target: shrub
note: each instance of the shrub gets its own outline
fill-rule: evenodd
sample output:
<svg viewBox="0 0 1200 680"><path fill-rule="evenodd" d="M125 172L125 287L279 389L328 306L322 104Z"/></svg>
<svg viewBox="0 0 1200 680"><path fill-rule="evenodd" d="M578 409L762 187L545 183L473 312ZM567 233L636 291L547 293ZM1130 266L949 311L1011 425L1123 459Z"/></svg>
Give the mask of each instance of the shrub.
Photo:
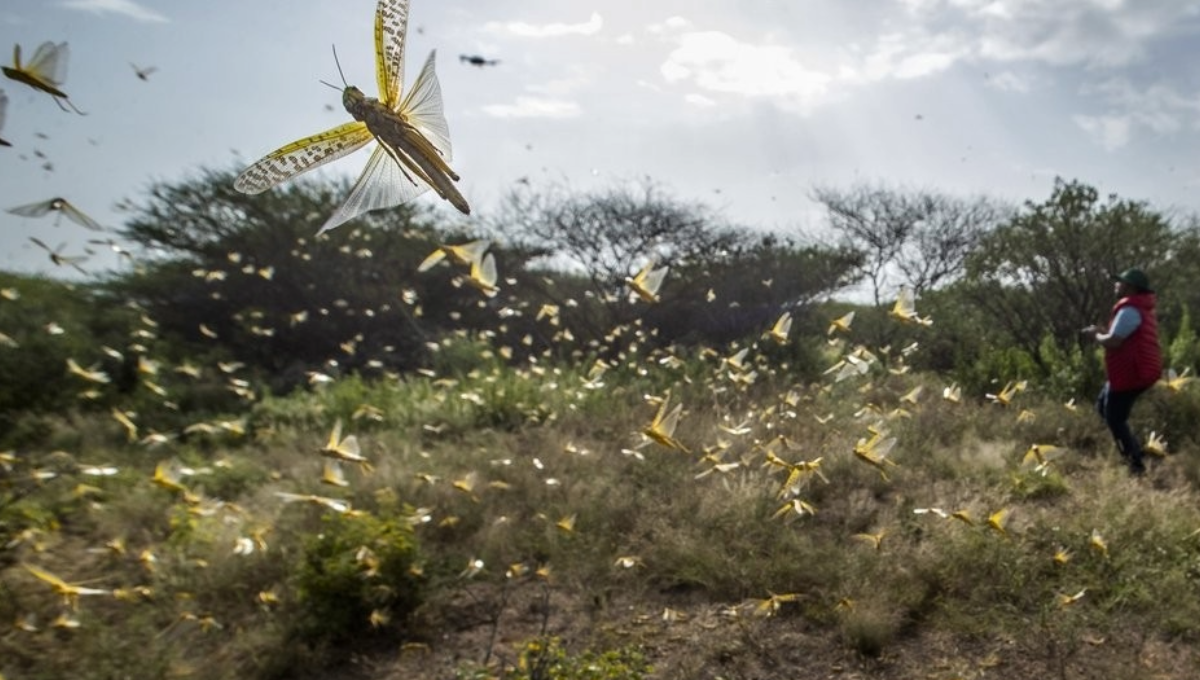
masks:
<svg viewBox="0 0 1200 680"><path fill-rule="evenodd" d="M640 680L653 670L639 650L628 648L603 652L586 651L577 655L570 655L563 647L559 639L551 637L530 640L523 645L516 667L507 670L502 677L506 680Z"/></svg>
<svg viewBox="0 0 1200 680"><path fill-rule="evenodd" d="M388 628L402 623L422 601L422 583L415 568L418 558L416 541L411 526L400 518L381 518L367 514L325 515L323 530L309 538L304 545L302 561L295 578L299 609L295 632L307 640L334 643L339 645L369 637L373 630Z"/></svg>

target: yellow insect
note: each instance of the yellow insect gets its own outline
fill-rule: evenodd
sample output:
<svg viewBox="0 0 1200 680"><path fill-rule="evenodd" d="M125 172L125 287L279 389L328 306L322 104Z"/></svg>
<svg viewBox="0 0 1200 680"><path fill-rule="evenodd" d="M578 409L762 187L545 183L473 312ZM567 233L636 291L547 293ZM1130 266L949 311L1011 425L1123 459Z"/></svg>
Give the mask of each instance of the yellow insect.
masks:
<svg viewBox="0 0 1200 680"><path fill-rule="evenodd" d="M769 597L761 600L755 600L755 606L753 612L755 616L766 617L774 616L782 607L784 603L798 601L801 596L797 593L776 594L769 592Z"/></svg>
<svg viewBox="0 0 1200 680"><path fill-rule="evenodd" d="M418 268L418 272L424 272L446 259L463 266L472 266L482 262L483 256L490 246L490 242L486 240L476 240L460 245L444 245L440 246L421 262Z"/></svg>
<svg viewBox="0 0 1200 680"><path fill-rule="evenodd" d="M68 583L57 576L38 567L28 564L22 564L24 568L34 576L40 580L51 585L52 589L62 598L65 605L75 608L81 596L104 595L109 595L112 591L85 587L80 585Z"/></svg>
<svg viewBox="0 0 1200 680"><path fill-rule="evenodd" d="M319 233L327 231L372 210L394 207L415 198L431 188L465 215L470 213L470 207L454 184L460 178L449 166L451 147L439 84L434 69L436 51L431 53L412 86L402 97L405 42L409 8L409 0L379 0L375 16L376 73L380 99L366 97L357 87L345 86L342 104L355 120L283 146L250 166L235 180L235 188L247 194L258 194L296 175L356 151L374 140L379 142L343 205L324 223Z"/></svg>
<svg viewBox="0 0 1200 680"><path fill-rule="evenodd" d="M916 406L924 390L924 386L919 385L899 398L899 401L911 404Z"/></svg>
<svg viewBox="0 0 1200 680"><path fill-rule="evenodd" d="M1072 552L1065 548L1066 547L1059 546L1056 550L1051 560L1058 566L1063 566L1070 562L1072 558Z"/></svg>
<svg viewBox="0 0 1200 680"><path fill-rule="evenodd" d="M905 323L913 323L926 326L932 325L932 320L928 317L922 317L917 314L915 306L915 297L913 291L907 287L902 287L899 292L893 307L889 312L889 316Z"/></svg>
<svg viewBox="0 0 1200 680"><path fill-rule="evenodd" d="M883 539L887 533L886 528L875 533L858 533L853 535L852 538L859 540L871 545L876 551L880 551Z"/></svg>
<svg viewBox="0 0 1200 680"><path fill-rule="evenodd" d="M798 498L793 498L782 505L772 515L771 519L783 518L790 520L807 515L815 515L816 511L815 507L805 501Z"/></svg>
<svg viewBox="0 0 1200 680"><path fill-rule="evenodd" d="M81 366L72 358L66 358L68 372L81 378L87 381L99 384L105 384L111 382L110 376L105 372L99 369L98 364L86 369Z"/></svg>
<svg viewBox="0 0 1200 680"><path fill-rule="evenodd" d="M958 520L969 526L973 526L975 522L969 511L965 509L961 509L950 514L950 518Z"/></svg>
<svg viewBox="0 0 1200 680"><path fill-rule="evenodd" d="M1168 369L1165 374L1159 381L1172 392L1179 393L1190 383L1196 378L1189 375L1190 371L1190 367L1186 367L1182 372L1178 373L1172 368Z"/></svg>
<svg viewBox="0 0 1200 680"><path fill-rule="evenodd" d="M888 480L887 467L898 465L887 457L898 441L893 437L889 437L883 430L875 430L870 438L860 438L853 449L854 455L860 460L876 468L884 480Z"/></svg>
<svg viewBox="0 0 1200 680"><path fill-rule="evenodd" d="M112 411L113 418L125 429L128 442L135 442L138 438L138 425L132 420L131 415L113 406Z"/></svg>
<svg viewBox="0 0 1200 680"><path fill-rule="evenodd" d="M786 344L792 327L792 317L790 312L785 312L778 318L768 335L772 340L781 345Z"/></svg>
<svg viewBox="0 0 1200 680"><path fill-rule="evenodd" d="M1026 452L1022 459L1022 465L1034 464L1034 471L1044 474L1048 471L1053 461L1063 454L1064 449L1060 446L1041 444L1033 444Z"/></svg>
<svg viewBox="0 0 1200 680"><path fill-rule="evenodd" d="M0 89L0 129L2 129L5 121L8 102L8 98L4 91ZM12 146L12 144L0 137L0 146Z"/></svg>
<svg viewBox="0 0 1200 680"><path fill-rule="evenodd" d="M191 493L182 483L181 479L182 473L178 465L166 460L159 462L156 466L151 482L170 492L180 494L186 500L193 497Z"/></svg>
<svg viewBox="0 0 1200 680"><path fill-rule="evenodd" d="M1159 457L1165 457L1167 454L1167 441L1155 431L1151 431L1143 447L1144 452Z"/></svg>
<svg viewBox="0 0 1200 680"><path fill-rule="evenodd" d="M348 487L349 483L338 460L327 460L324 464L321 483L337 487Z"/></svg>
<svg viewBox="0 0 1200 680"><path fill-rule="evenodd" d="M470 272L466 281L489 297L494 297L499 291L497 284L498 276L495 259L491 253L487 253L480 261L472 262Z"/></svg>
<svg viewBox="0 0 1200 680"><path fill-rule="evenodd" d="M827 335L832 335L837 332L849 333L851 329L851 325L856 313L852 311L832 321L827 331Z"/></svg>
<svg viewBox="0 0 1200 680"><path fill-rule="evenodd" d="M557 528L565 533L570 533L574 532L577 517L576 513L571 515L560 518L555 524Z"/></svg>
<svg viewBox="0 0 1200 680"><path fill-rule="evenodd" d="M1089 538L1089 547L1095 552L1103 557L1107 558L1108 554L1108 543L1097 529L1094 528Z"/></svg>
<svg viewBox="0 0 1200 680"><path fill-rule="evenodd" d="M674 436L682 410L682 404L678 404L672 409L668 410L670 396L669 392L662 399L651 423L642 430L642 434L648 438L664 446L686 453L690 453L689 449L678 440Z"/></svg>
<svg viewBox="0 0 1200 680"><path fill-rule="evenodd" d="M66 66L69 50L66 42L56 44L47 40L38 47L30 61L23 65L21 59L21 49L19 44L14 45L13 66L2 67L3 74L11 79L51 95L60 108L67 110L64 102L79 115L86 115L70 102L67 94L60 89L66 75Z"/></svg>
<svg viewBox="0 0 1200 680"><path fill-rule="evenodd" d="M645 264L639 272L632 277L626 277L625 281L633 293L644 302L651 303L657 303L660 299L658 294L668 270L667 266L655 268L656 262L652 259Z"/></svg>
<svg viewBox="0 0 1200 680"><path fill-rule="evenodd" d="M961 403L962 392L961 387L956 384L952 384L943 388L942 398L947 401L953 403Z"/></svg>
<svg viewBox="0 0 1200 680"><path fill-rule="evenodd" d="M1060 607L1066 607L1074 604L1084 597L1087 588L1085 588L1072 595L1059 593L1056 597L1056 601Z"/></svg>
<svg viewBox="0 0 1200 680"><path fill-rule="evenodd" d="M1025 390L1027 386L1027 381L1023 380L1019 381L1010 381L1003 387L999 393L995 394L988 393L985 396L988 400L1002 406L1007 406L1011 404L1013 398L1019 393Z"/></svg>
<svg viewBox="0 0 1200 680"><path fill-rule="evenodd" d="M987 526L998 533L1002 536L1007 536L1006 524L1008 516L1011 511L1007 508L1003 508L990 515L987 521Z"/></svg>
<svg viewBox="0 0 1200 680"><path fill-rule="evenodd" d="M362 454L356 436L351 434L341 439L342 424L340 419L335 422L334 427L330 434L328 442L320 451L323 456L337 460L365 465L369 462Z"/></svg>
<svg viewBox="0 0 1200 680"><path fill-rule="evenodd" d="M284 503L305 502L323 507L341 514L348 514L352 512L350 503L346 501L310 494L297 494L285 492L276 492L276 496L282 499Z"/></svg>

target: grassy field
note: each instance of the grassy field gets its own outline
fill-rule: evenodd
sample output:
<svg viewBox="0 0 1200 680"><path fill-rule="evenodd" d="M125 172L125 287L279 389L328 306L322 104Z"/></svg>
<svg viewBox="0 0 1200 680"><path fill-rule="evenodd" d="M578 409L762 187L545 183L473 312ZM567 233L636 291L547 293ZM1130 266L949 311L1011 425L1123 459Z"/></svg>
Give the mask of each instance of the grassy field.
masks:
<svg viewBox="0 0 1200 680"><path fill-rule="evenodd" d="M1194 434L1200 399L1191 389L1156 388L1138 404L1133 421L1143 436L1154 430L1168 442L1144 479L1128 477L1103 426L1088 405L1061 404L1030 383L1004 403L975 394L947 400L943 378L900 371L899 357L805 382L766 351L626 354L614 367L583 361L508 366L486 344L462 341L452 351L473 357L426 374L371 381L343 377L288 396L247 399L243 410L183 424L146 413L88 410L22 419L0 461L0 673L6 678L726 678L1185 678L1200 672L1200 458ZM826 347L831 365L853 347Z"/></svg>

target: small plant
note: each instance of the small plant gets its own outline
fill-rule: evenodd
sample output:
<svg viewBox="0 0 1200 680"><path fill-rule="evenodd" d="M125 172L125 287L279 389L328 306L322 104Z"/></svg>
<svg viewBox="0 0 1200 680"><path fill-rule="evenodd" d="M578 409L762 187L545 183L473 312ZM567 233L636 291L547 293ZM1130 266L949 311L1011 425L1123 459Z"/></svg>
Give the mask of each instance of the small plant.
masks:
<svg viewBox="0 0 1200 680"><path fill-rule="evenodd" d="M422 600L422 583L414 566L417 561L417 544L410 525L401 518L381 518L366 514L351 515L326 515L321 531L306 541L300 566L295 577L299 618L296 623L296 632L304 638L335 643L344 643L368 636L373 630L384 629L403 622Z"/></svg>
<svg viewBox="0 0 1200 680"><path fill-rule="evenodd" d="M577 655L570 655L557 637L529 639L522 647L516 667L507 670L502 677L506 680L638 680L645 677L653 670L639 650L628 648L602 652L586 651Z"/></svg>

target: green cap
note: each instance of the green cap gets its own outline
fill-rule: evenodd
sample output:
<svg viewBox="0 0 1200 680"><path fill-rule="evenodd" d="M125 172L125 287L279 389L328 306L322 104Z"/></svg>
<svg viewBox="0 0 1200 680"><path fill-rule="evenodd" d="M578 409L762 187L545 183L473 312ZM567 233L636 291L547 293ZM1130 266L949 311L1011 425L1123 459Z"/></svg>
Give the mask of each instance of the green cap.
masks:
<svg viewBox="0 0 1200 680"><path fill-rule="evenodd" d="M1112 274L1114 280L1121 281L1136 288L1140 291L1150 293L1155 292L1150 288L1148 277L1142 270L1135 268L1129 268L1119 274Z"/></svg>

